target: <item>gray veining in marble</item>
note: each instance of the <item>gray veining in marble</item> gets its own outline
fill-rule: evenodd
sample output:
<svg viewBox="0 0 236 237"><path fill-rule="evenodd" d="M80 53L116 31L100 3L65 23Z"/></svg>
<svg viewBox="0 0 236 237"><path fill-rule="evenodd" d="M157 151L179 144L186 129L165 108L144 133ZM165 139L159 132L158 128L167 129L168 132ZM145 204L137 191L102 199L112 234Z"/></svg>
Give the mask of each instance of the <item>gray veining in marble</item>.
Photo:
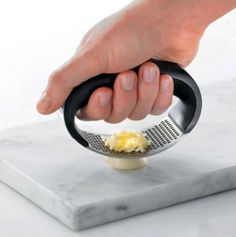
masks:
<svg viewBox="0 0 236 237"><path fill-rule="evenodd" d="M171 149L149 159L149 166L133 171L122 171L114 170L106 165L103 161L103 157L86 150L80 146L69 137L61 121L56 120L10 129L0 133L0 180L7 184L66 225L74 230L78 230L105 223L115 220L179 203L236 187L236 148L235 144L236 128L236 80L230 80L210 85L202 89L204 104L202 116L200 122L191 134Z"/></svg>

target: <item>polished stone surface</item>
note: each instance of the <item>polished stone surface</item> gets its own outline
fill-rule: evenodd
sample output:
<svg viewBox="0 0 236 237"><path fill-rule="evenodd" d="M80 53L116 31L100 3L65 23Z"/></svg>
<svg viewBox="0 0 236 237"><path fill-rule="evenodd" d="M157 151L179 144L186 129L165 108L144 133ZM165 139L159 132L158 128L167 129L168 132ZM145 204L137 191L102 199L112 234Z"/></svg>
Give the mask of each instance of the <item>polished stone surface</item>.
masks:
<svg viewBox="0 0 236 237"><path fill-rule="evenodd" d="M143 169L132 171L116 171L105 165L103 158L82 148L69 137L61 122L57 120L10 129L0 134L0 179L12 187L65 224L75 230L81 229L104 223L193 199L236 187L236 148L234 144L236 131L236 106L235 102L236 96L236 81L224 81L224 83L214 84L202 89L204 104L201 120L196 129L177 145L167 151L149 159L149 165Z"/></svg>

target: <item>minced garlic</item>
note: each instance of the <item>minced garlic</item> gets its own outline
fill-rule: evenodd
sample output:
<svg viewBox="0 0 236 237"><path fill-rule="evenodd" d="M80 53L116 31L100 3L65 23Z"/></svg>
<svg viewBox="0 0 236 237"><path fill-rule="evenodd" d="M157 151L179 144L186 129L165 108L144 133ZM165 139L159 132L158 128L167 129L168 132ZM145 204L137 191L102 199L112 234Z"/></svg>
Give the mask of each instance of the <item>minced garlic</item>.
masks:
<svg viewBox="0 0 236 237"><path fill-rule="evenodd" d="M104 141L106 146L112 151L119 152L124 152L128 153L133 152L145 152L150 144L150 141L146 139L146 138L142 132L138 131L137 132L131 131L127 131L123 130L125 131L117 132L113 135L109 137L103 137L103 141Z"/></svg>

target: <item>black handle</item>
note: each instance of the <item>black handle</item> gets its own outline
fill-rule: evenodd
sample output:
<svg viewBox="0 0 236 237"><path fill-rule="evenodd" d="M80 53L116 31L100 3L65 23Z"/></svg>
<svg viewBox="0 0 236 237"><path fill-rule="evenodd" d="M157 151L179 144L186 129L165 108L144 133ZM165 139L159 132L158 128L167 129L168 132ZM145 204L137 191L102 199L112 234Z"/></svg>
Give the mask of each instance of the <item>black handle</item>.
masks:
<svg viewBox="0 0 236 237"><path fill-rule="evenodd" d="M200 92L198 86L189 74L185 70L175 63L151 59L150 61L154 63L159 67L161 74L166 74L170 75L173 79L174 83L174 95L178 97L180 100L174 108L170 110L169 115L171 118L183 133L189 133L193 129L197 122L200 116L202 105L202 101ZM116 73L112 74L101 74L90 79L81 84L73 89L73 90L67 99L63 107L63 111L65 124L67 129L73 138L82 145L87 147L89 145L87 141L81 136L80 130L76 127L74 119L77 111L86 105L92 93L98 88L103 87L107 87L112 88L117 74ZM137 72L139 67L132 69Z"/></svg>

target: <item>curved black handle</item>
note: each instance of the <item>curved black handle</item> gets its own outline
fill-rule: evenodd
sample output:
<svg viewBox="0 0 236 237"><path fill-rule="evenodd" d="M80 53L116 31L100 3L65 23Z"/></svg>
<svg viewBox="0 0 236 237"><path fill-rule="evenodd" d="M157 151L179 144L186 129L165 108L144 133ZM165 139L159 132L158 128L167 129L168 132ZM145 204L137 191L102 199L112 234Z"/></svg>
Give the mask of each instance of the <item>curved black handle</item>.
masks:
<svg viewBox="0 0 236 237"><path fill-rule="evenodd" d="M189 74L185 70L175 63L151 59L150 61L154 63L159 67L161 74L166 74L170 75L173 79L174 83L174 95L178 97L180 100L174 108L170 110L169 115L171 118L183 133L189 133L193 129L197 122L200 116L202 105L202 101L200 92L198 86ZM67 99L63 107L63 112L65 124L67 129L73 138L82 145L87 147L89 145L87 141L81 136L80 131L75 125L75 121L74 121L76 113L78 110L86 105L92 92L100 87L108 87L112 88L117 74L101 74L90 79L81 84L73 89L73 90ZM132 69L137 72L139 67Z"/></svg>

